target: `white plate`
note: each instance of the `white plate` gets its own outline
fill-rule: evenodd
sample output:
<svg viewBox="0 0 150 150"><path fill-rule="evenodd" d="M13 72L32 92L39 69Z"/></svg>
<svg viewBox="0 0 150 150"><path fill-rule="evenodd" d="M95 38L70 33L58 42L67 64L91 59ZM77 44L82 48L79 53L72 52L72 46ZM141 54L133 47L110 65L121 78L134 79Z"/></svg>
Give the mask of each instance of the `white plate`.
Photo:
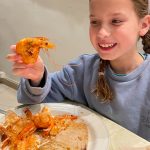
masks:
<svg viewBox="0 0 150 150"><path fill-rule="evenodd" d="M98 117L94 112L83 106L76 105L63 103L48 103L44 104L39 104L26 106L29 107L33 114L34 113L39 112L44 105L45 105L49 108L50 108L51 113L55 115L56 114L69 113L80 116L88 125L89 133L87 150L108 150L108 146L109 142L108 132L103 122L100 117ZM21 115L23 111L21 110L25 107L21 107L21 108L15 110L17 114ZM1 119L3 120L3 114L0 118Z"/></svg>

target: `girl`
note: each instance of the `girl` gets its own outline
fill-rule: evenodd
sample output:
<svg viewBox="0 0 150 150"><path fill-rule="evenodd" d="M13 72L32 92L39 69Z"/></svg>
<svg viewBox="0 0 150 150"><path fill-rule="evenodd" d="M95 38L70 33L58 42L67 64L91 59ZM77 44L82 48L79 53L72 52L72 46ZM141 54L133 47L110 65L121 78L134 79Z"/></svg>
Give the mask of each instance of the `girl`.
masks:
<svg viewBox="0 0 150 150"><path fill-rule="evenodd" d="M18 101L22 103L30 103L34 104L43 102L61 102L65 99L69 99L83 104L87 106L112 120L135 133L148 140L150 140L150 55L148 54L150 51L150 46L149 42L150 34L149 30L150 24L150 17L148 14L148 0L90 0L90 40L97 52L97 54L89 55L83 55L78 58L67 65L59 72L49 73L45 67L40 57L38 59L36 63L32 65L27 65L23 64L20 57L16 54L10 54L7 56L8 60L14 62L13 69L14 74L22 77L18 91ZM141 37L145 54L139 54L137 51L137 42ZM14 44L11 49L15 50Z"/></svg>

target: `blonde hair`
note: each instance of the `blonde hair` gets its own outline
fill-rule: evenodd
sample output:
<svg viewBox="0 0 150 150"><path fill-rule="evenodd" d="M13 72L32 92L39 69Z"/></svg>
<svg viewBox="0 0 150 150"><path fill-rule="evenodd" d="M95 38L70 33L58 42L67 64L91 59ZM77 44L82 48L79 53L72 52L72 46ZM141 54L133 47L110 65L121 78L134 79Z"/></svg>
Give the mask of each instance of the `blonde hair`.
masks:
<svg viewBox="0 0 150 150"><path fill-rule="evenodd" d="M98 72L98 77L96 85L96 87L93 91L96 96L100 98L102 102L111 102L113 98L114 94L113 96L113 91L110 87L108 82L105 77L105 70L109 63L109 61L108 60L104 60L100 59L100 64ZM148 0L132 0L132 1L134 5L135 12L136 12L138 17L141 18L142 18L148 14ZM150 29L145 35L141 37L143 46L143 50L147 53L150 53Z"/></svg>

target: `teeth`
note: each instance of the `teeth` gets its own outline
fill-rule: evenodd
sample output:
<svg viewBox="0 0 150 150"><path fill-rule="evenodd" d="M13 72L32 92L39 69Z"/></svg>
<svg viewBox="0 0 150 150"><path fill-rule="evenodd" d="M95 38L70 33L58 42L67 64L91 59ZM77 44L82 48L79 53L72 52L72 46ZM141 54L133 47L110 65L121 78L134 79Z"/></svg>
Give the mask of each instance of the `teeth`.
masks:
<svg viewBox="0 0 150 150"><path fill-rule="evenodd" d="M100 46L104 48L112 47L114 44L101 44Z"/></svg>

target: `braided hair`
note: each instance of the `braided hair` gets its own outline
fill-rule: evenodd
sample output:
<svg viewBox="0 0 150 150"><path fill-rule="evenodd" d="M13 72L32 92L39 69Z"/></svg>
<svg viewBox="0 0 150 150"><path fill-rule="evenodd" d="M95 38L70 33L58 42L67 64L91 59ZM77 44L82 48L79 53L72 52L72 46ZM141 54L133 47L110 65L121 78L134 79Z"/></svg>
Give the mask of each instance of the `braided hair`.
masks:
<svg viewBox="0 0 150 150"><path fill-rule="evenodd" d="M102 102L110 102L112 101L114 94L113 96L113 91L110 87L107 80L106 81L105 74L105 70L107 67L109 63L109 61L108 60L104 60L100 59L100 63L98 73L98 77L96 85L96 87L93 91L94 94L101 99ZM148 5L148 0L132 0L132 1L134 5L135 12L136 12L139 18L142 18L148 14L149 14ZM142 39L143 49L145 52L146 53L150 53L150 29L144 36L138 37Z"/></svg>

